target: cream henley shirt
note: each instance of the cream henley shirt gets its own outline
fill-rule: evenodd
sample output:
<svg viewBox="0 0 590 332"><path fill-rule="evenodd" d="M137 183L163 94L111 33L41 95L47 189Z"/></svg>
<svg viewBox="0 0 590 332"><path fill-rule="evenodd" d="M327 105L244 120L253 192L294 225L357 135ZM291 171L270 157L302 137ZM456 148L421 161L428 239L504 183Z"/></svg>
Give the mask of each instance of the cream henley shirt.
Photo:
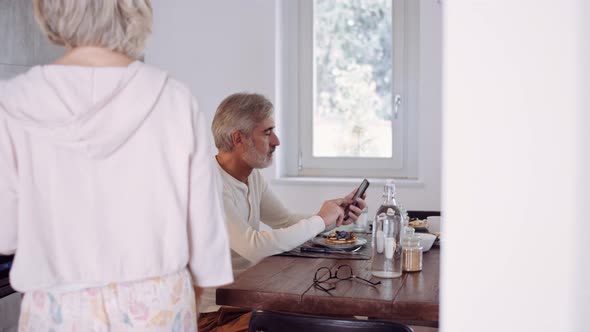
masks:
<svg viewBox="0 0 590 332"><path fill-rule="evenodd" d="M219 172L223 180L223 198L228 232L230 243L232 263L234 277L266 257L291 250L325 230L325 225L323 219L317 215L310 217L290 213L271 190L260 171L255 169L248 178L248 185L236 179L225 171L219 165ZM217 310L219 306L212 306L215 302L215 289L206 289L202 298L200 307L204 313ZM273 230L261 230L261 223L268 225Z"/></svg>

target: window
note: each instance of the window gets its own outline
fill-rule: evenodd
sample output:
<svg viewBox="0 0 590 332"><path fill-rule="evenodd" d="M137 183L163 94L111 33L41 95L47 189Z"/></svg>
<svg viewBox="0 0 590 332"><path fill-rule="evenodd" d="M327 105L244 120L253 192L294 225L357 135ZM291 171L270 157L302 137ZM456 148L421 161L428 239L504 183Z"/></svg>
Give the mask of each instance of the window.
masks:
<svg viewBox="0 0 590 332"><path fill-rule="evenodd" d="M288 54L289 50L297 49L297 59L289 64L296 67L296 81L291 84L294 89L285 90L287 94L296 94L296 112L297 132L295 141L287 144L289 154L297 154L287 159L287 174L294 176L381 177L416 178L417 147L414 133L410 130L416 123L415 101L416 61L410 57L417 55L412 52L417 43L407 19L413 11L417 11L416 0L303 0L298 2L298 8L291 8L285 15L297 13L296 26L297 38L286 38L296 41L294 48L284 48L283 53Z"/></svg>

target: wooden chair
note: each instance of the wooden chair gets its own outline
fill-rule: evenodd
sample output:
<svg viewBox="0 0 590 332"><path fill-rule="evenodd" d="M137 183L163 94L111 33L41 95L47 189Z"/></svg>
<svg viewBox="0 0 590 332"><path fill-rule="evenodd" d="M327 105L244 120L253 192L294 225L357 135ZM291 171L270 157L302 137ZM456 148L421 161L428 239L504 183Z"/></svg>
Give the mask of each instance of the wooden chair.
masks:
<svg viewBox="0 0 590 332"><path fill-rule="evenodd" d="M266 311L254 311L249 324L249 332L298 332L302 331L309 332L336 332L355 331L360 332L364 331L371 332L414 332L411 328L406 325L390 321L376 320L358 320L351 318L341 318L285 313Z"/></svg>

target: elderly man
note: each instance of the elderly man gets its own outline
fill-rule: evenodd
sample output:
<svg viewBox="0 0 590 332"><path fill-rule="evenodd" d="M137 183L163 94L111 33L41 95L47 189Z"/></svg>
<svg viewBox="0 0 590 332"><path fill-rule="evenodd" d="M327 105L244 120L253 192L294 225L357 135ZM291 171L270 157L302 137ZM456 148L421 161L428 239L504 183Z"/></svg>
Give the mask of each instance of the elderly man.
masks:
<svg viewBox="0 0 590 332"><path fill-rule="evenodd" d="M357 219L365 205L364 199L357 198L358 206L352 205L354 191L344 198L325 201L314 216L305 216L291 213L282 204L267 184L259 170L271 165L274 151L280 143L274 131L273 104L263 96L258 94L236 93L225 98L218 107L212 123L212 130L216 146L219 151L216 157L223 182L223 198L225 207L226 221L232 252L232 265L235 276L266 257L293 249L330 227L352 222ZM214 290L208 289L203 296L201 307L203 313L199 318L199 331L208 331L216 329L220 325L224 325L223 331L239 331L246 330L250 315L239 309L210 307L215 303ZM345 222L345 207L349 207L348 218Z"/></svg>

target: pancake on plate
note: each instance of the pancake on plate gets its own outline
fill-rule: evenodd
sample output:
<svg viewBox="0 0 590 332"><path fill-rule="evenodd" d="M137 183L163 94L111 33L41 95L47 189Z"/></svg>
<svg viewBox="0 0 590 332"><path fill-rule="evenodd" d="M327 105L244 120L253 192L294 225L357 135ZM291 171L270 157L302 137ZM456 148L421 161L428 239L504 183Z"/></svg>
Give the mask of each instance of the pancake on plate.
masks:
<svg viewBox="0 0 590 332"><path fill-rule="evenodd" d="M345 231L336 231L328 234L325 240L326 244L352 244L356 243L357 239L357 238L354 233Z"/></svg>

